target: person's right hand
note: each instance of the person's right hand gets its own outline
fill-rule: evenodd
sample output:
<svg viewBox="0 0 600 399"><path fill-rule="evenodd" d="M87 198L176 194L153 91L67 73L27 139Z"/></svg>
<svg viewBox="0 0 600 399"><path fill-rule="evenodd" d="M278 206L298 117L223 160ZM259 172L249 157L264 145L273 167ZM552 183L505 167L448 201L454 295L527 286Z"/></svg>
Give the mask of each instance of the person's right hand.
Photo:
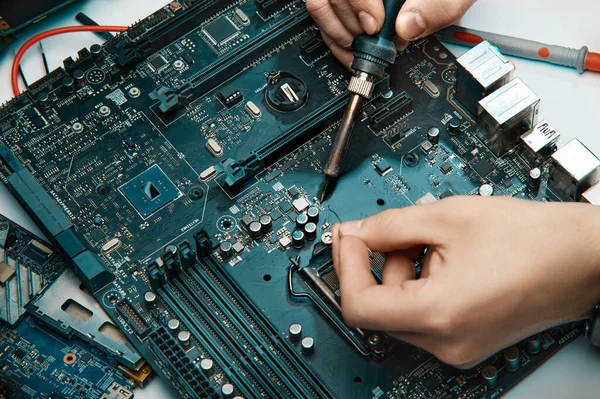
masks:
<svg viewBox="0 0 600 399"><path fill-rule="evenodd" d="M574 203L540 203L503 197L451 197L432 204L389 210L361 221L349 222L334 226L333 259L340 282L342 313L348 326L387 332L402 340L425 349L446 363L465 368L471 367L498 351L540 331L559 324L590 317L596 304L600 302L600 207ZM381 285L377 283L371 271L368 250L387 253ZM419 279L415 275L415 260L422 255L425 244L428 248Z"/></svg>
<svg viewBox="0 0 600 399"><path fill-rule="evenodd" d="M353 60L351 45L355 37L364 32L368 34L377 34L383 26L384 20L384 8L382 0L306 0L306 7L319 27L324 40L336 57L349 68ZM397 18L396 25L397 38L396 43L398 50L404 49L409 41L416 40L431 34L458 21L476 0L407 0Z"/></svg>

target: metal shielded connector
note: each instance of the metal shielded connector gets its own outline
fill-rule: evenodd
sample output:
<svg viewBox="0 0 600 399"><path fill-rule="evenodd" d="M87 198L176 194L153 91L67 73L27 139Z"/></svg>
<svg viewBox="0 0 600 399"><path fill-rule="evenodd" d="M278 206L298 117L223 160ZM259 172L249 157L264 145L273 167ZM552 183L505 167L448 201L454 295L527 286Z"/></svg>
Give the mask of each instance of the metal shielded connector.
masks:
<svg viewBox="0 0 600 399"><path fill-rule="evenodd" d="M457 59L458 67L456 77L456 99L476 118L478 109L478 102L513 79L515 68L497 49L488 42L484 41Z"/></svg>
<svg viewBox="0 0 600 399"><path fill-rule="evenodd" d="M586 147L579 140L574 139L552 155L553 166L550 177L549 186L556 194L560 195L563 199L572 201L579 200L584 192L600 181L600 160Z"/></svg>
<svg viewBox="0 0 600 399"><path fill-rule="evenodd" d="M518 78L516 78L479 102L479 115L477 119L477 132L478 136L496 156L501 156L518 144L520 138L523 133L529 130L536 124L538 115L540 98Z"/></svg>
<svg viewBox="0 0 600 399"><path fill-rule="evenodd" d="M556 149L556 145L560 137L560 133L553 128L548 122L544 120L539 123L526 133L521 136L521 140L535 157L548 158Z"/></svg>

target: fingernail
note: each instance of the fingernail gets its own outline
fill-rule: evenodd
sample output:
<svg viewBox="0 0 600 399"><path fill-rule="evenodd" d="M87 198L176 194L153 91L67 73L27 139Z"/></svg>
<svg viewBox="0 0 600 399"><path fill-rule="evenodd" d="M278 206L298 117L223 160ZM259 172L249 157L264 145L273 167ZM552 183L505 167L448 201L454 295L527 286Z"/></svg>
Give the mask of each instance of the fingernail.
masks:
<svg viewBox="0 0 600 399"><path fill-rule="evenodd" d="M407 12L399 14L397 21L397 25L400 36L406 40L413 40L417 38L425 32L426 28L425 22L423 18L419 13L415 12Z"/></svg>
<svg viewBox="0 0 600 399"><path fill-rule="evenodd" d="M400 52L404 51L407 47L408 46L408 42L401 38L397 37L394 40L395 46L397 51Z"/></svg>
<svg viewBox="0 0 600 399"><path fill-rule="evenodd" d="M340 233L342 236L347 235L352 235L356 233L360 228L362 224L362 220L356 220L358 221L353 221L342 223L340 227Z"/></svg>
<svg viewBox="0 0 600 399"><path fill-rule="evenodd" d="M361 11L358 16L363 29L367 34L374 34L376 33L377 25L375 18L365 11Z"/></svg>

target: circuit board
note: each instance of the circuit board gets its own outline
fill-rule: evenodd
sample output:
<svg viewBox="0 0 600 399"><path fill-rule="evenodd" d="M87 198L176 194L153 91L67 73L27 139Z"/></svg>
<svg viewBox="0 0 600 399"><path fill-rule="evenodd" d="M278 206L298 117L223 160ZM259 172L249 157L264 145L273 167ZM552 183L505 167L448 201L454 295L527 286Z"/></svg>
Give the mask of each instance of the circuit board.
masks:
<svg viewBox="0 0 600 399"><path fill-rule="evenodd" d="M104 399L127 399L131 397L134 380L120 372L104 351L78 337L69 337L54 331L25 310L32 301L43 301L45 290L66 273L67 264L50 245L7 219L0 217L0 242L2 274L2 297L9 305L2 308L0 315L5 320L0 326L0 394L7 398L49 398L56 399L78 397Z"/></svg>
<svg viewBox="0 0 600 399"><path fill-rule="evenodd" d="M94 51L84 50L0 109L2 175L4 182L72 262L75 272L152 368L184 398L242 397L247 398L497 398L583 332L580 325L560 326L533 337L494 356L471 370L458 370L437 361L432 355L378 332L347 328L339 310L339 284L331 265L331 225L372 215L386 208L413 206L424 198L433 201L454 195L504 195L538 201L575 200L552 186L560 180L550 157L532 153L525 142L510 142L511 148L503 153L482 137L478 117L456 99L458 61L433 37L411 43L376 86L374 98L363 107L345 162L346 171L331 198L320 204L317 196L323 180L322 170L347 100L348 72L328 51L301 1L279 0L174 1ZM372 253L373 273L380 278L385 255Z"/></svg>

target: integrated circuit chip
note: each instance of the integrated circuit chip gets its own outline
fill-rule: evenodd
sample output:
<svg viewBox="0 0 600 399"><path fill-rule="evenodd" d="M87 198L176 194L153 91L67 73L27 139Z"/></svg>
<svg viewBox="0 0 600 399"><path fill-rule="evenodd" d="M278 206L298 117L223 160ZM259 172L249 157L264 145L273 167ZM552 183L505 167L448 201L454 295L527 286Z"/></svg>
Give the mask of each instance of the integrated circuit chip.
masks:
<svg viewBox="0 0 600 399"><path fill-rule="evenodd" d="M480 175L481 177L485 177L491 173L494 169L494 167L490 162L485 159L482 159L478 161L472 166L474 171Z"/></svg>
<svg viewBox="0 0 600 399"><path fill-rule="evenodd" d="M393 170L392 166L384 159L374 163L374 166L377 171L381 176L385 176Z"/></svg>
<svg viewBox="0 0 600 399"><path fill-rule="evenodd" d="M151 68L155 71L159 71L167 65L168 63L164 56L160 55L157 56L149 60L148 61L149 64Z"/></svg>
<svg viewBox="0 0 600 399"><path fill-rule="evenodd" d="M235 37L239 34L239 30L235 24L228 17L224 16L225 17L220 17L203 27L203 32L212 43L217 46L220 46L224 44Z"/></svg>
<svg viewBox="0 0 600 399"><path fill-rule="evenodd" d="M133 205L143 218L146 218L180 196L181 192L179 190L160 168L158 165L154 165L120 187L119 190L129 201Z"/></svg>

